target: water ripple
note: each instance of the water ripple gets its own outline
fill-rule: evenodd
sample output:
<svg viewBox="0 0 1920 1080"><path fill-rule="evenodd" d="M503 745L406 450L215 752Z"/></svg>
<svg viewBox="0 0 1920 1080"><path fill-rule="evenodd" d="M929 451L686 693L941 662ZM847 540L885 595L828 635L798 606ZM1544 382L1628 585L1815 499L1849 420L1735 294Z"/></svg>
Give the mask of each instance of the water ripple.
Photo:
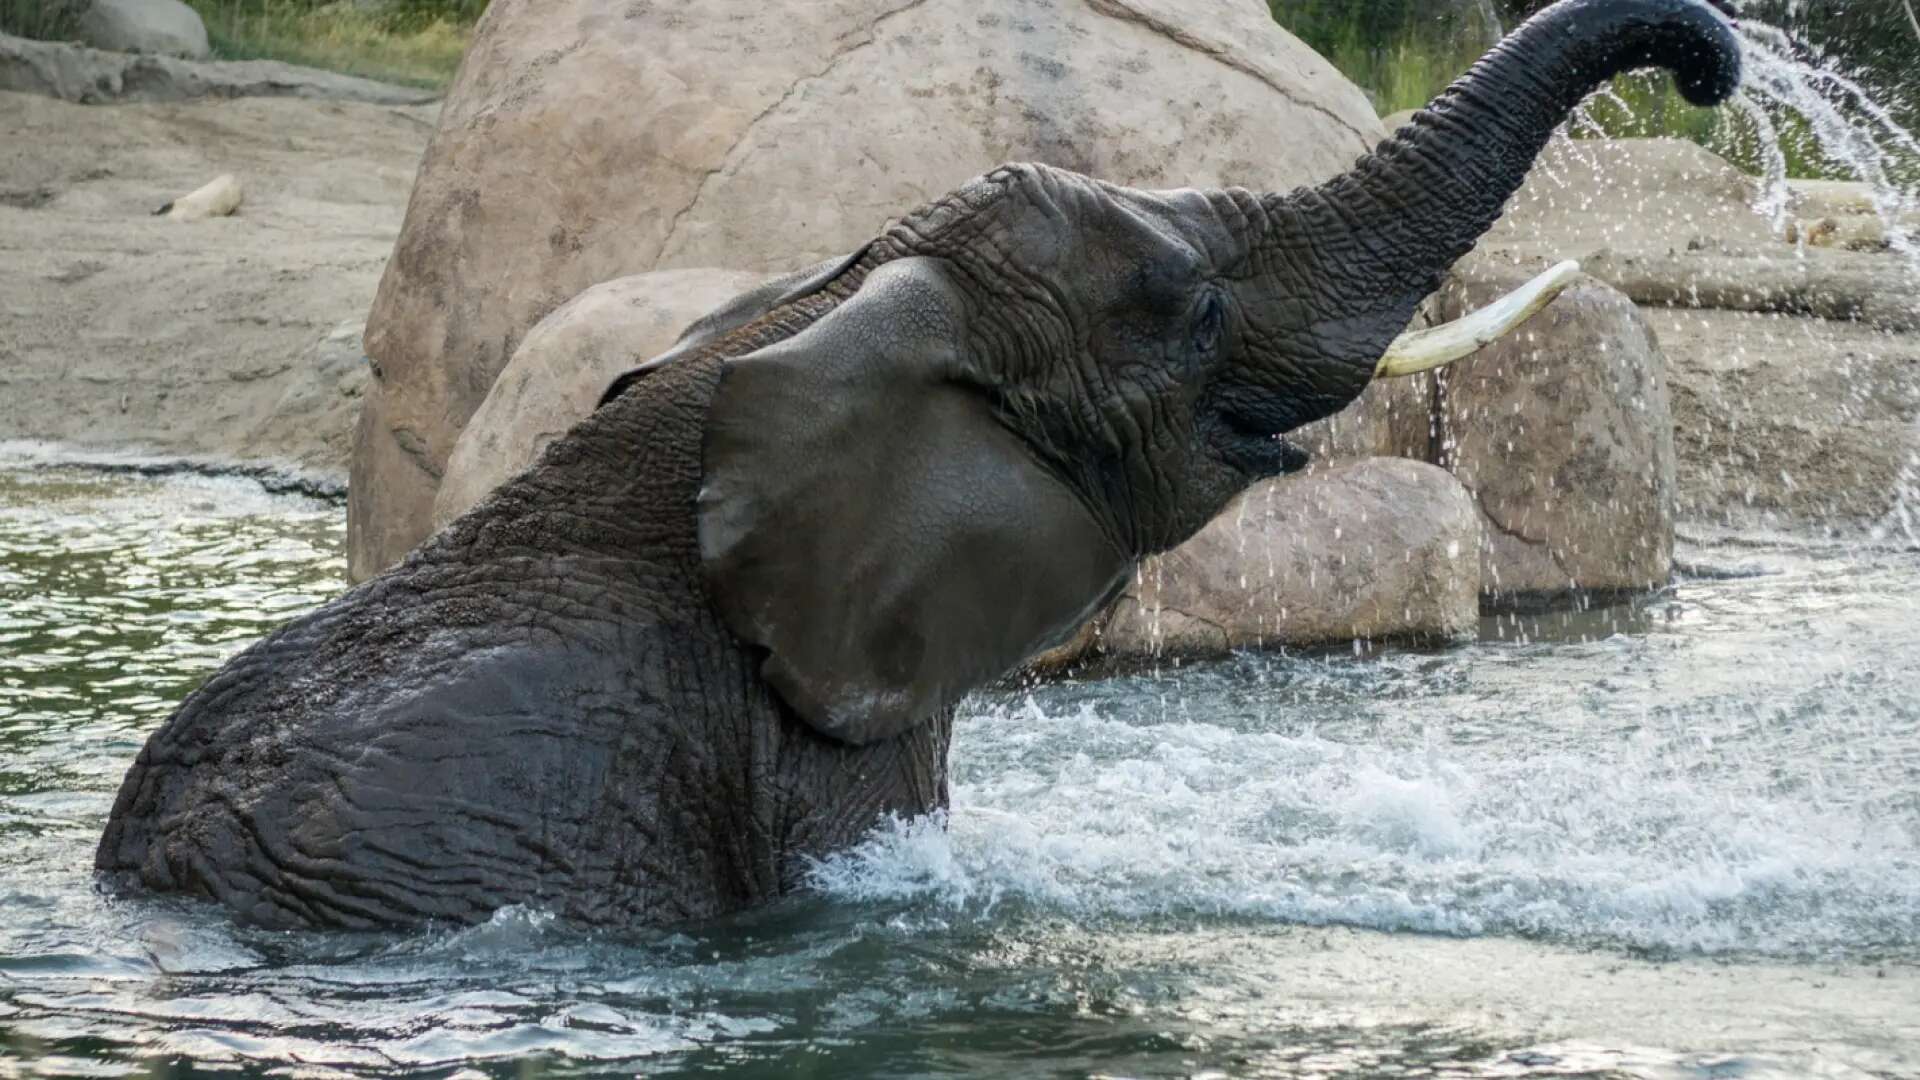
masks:
<svg viewBox="0 0 1920 1080"><path fill-rule="evenodd" d="M264 493L249 482L0 469L0 1074L115 1075L195 1066L310 1075L747 1074L822 1075L1673 1076L1904 1075L1920 1070L1915 926L1920 924L1920 629L1912 605L1920 562L1913 554L1754 543L1693 545L1688 565L1707 568L1636 607L1542 620L1489 620L1483 644L1450 651L1265 657L987 695L968 705L954 744L954 806L947 821L890 822L859 849L816 867L816 892L719 924L620 934L580 930L537 911L506 910L483 926L400 934L277 933L243 928L202 904L99 895L88 866L113 790L143 738L189 688L247 641L341 588L339 506Z"/></svg>

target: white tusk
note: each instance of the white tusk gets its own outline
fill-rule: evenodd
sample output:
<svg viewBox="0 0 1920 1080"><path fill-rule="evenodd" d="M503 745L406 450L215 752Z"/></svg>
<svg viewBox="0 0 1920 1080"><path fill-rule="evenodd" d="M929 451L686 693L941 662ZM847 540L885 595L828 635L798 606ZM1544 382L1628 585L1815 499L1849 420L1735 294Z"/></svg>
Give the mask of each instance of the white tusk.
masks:
<svg viewBox="0 0 1920 1080"><path fill-rule="evenodd" d="M1427 371L1466 357L1510 332L1553 301L1580 273L1580 263L1568 260L1553 267L1498 300L1462 318L1437 327L1401 335L1389 347L1376 366L1375 378L1401 377Z"/></svg>

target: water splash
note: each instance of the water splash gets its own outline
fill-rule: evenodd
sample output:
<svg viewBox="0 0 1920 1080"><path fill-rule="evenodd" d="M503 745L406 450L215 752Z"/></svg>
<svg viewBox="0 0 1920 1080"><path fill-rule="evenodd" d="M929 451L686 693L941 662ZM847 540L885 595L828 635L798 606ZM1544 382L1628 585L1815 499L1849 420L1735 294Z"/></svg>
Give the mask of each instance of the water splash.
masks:
<svg viewBox="0 0 1920 1080"><path fill-rule="evenodd" d="M1913 233L1920 210L1920 183L1901 179L1920 170L1920 141L1868 87L1839 70L1830 59L1805 54L1785 31L1758 21L1743 20L1739 29L1746 72L1735 106L1758 131L1765 172L1758 208L1783 229L1791 197L1780 133L1771 116L1790 115L1800 118L1823 155L1867 185L1868 198L1881 221L1888 244L1920 275L1920 246Z"/></svg>
<svg viewBox="0 0 1920 1080"><path fill-rule="evenodd" d="M1913 283L1920 287L1920 180L1902 178L1920 177L1920 139L1899 121L1877 95L1823 57L1807 56L1782 29L1752 20L1743 20L1740 29L1746 74L1734 104L1755 128L1764 164L1763 183L1754 209L1768 217L1776 233L1784 232L1792 197L1780 135L1771 114L1788 113L1803 120L1823 155L1846 169L1867 186L1867 194L1890 250L1907 263ZM1877 532L1884 535L1896 532L1915 543L1920 462L1920 450L1913 452L1896 481L1891 509ZM1920 421L1915 422L1912 441L1920 448Z"/></svg>
<svg viewBox="0 0 1920 1080"><path fill-rule="evenodd" d="M1807 290L1853 288L1832 283L1874 265L1874 298L1897 308L1903 297L1920 295L1920 139L1900 114L1906 87L1878 88L1850 71L1836 58L1742 12L1738 33L1745 71L1742 87L1716 118L1706 145L1756 175L1749 203L1775 237L1795 245L1789 258L1798 260ZM1636 93L1630 80L1626 95L1607 86L1576 110L1569 122L1574 157L1598 168L1603 142L1583 147L1581 137L1617 135L1623 117L1629 131L1664 130L1633 98L1664 104L1669 99L1658 92ZM1911 419L1900 437L1908 449L1892 459L1884 509L1874 511L1873 537L1914 543L1920 530L1920 419ZM1856 180L1858 188L1815 192L1807 182L1793 178L1800 160L1808 153L1828 175ZM1872 262L1849 262L1808 251L1824 242L1886 251ZM1844 368L1855 358L1836 345L1827 353L1831 362ZM1844 318L1845 301L1833 296L1831 318ZM1759 264L1775 264L1774 254L1750 251Z"/></svg>

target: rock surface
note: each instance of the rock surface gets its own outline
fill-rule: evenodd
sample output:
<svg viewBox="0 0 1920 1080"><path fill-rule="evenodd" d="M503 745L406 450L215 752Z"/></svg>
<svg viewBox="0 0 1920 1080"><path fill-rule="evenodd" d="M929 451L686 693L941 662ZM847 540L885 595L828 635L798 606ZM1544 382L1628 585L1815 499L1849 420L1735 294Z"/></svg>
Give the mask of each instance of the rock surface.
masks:
<svg viewBox="0 0 1920 1080"><path fill-rule="evenodd" d="M1121 598L1098 621L1088 640L1103 657L1122 660L1170 656L1213 657L1238 648L1321 645L1358 639L1438 642L1472 636L1477 631L1481 585L1479 516L1471 497L1454 478L1434 466L1398 458L1374 458L1257 485L1185 545L1145 563Z"/></svg>
<svg viewBox="0 0 1920 1080"><path fill-rule="evenodd" d="M165 56L122 53L51 42L34 41L0 34L0 92L32 93L80 104L177 102L204 98L293 97L387 105L421 105L438 99L435 92L391 85L361 78L267 60L195 62Z"/></svg>
<svg viewBox="0 0 1920 1080"><path fill-rule="evenodd" d="M1790 211L1793 218L1787 238L1791 243L1804 238L1808 244L1871 251L1883 250L1898 236L1909 243L1920 244L1920 206L1895 207L1882 201L1869 183L1828 180L1789 180L1792 196Z"/></svg>
<svg viewBox="0 0 1920 1080"><path fill-rule="evenodd" d="M89 0L79 19L78 31L88 44L103 50L166 55L198 60L209 58L211 51L205 27L197 12L179 0Z"/></svg>
<svg viewBox="0 0 1920 1080"><path fill-rule="evenodd" d="M1887 332L1862 324L1730 311L1649 309L1645 313L1669 358L1678 456L1678 512L1683 520L1744 529L1806 529L1850 533L1898 525L1904 498L1910 514L1920 510L1920 334Z"/></svg>
<svg viewBox="0 0 1920 1080"><path fill-rule="evenodd" d="M37 439L219 459L281 462L343 478L354 415L368 374L358 332L399 226L415 166L430 132L428 111L268 98L101 109L30 95L0 93L0 439ZM155 206L227 169L246 175L246 212L185 226L152 216Z"/></svg>
<svg viewBox="0 0 1920 1080"><path fill-rule="evenodd" d="M1665 355L1633 302L1602 282L1587 277L1577 282L1519 331L1442 371L1435 396L1440 435L1438 460L1471 491L1485 523L1482 557L1484 599L1493 607L1534 606L1582 593L1621 593L1663 586L1671 576L1675 501L1675 452ZM1452 289L1442 301L1451 316L1491 301L1497 289L1485 286Z"/></svg>
<svg viewBox="0 0 1920 1080"><path fill-rule="evenodd" d="M1589 272L1615 285L1636 302L1661 307L1702 308L1809 316L1830 321L1860 321L1888 331L1920 332L1920 292L1914 288L1914 268L1901 258L1816 247L1798 251L1781 244L1765 249L1706 249L1634 255L1603 251L1585 261Z"/></svg>
<svg viewBox="0 0 1920 1080"><path fill-rule="evenodd" d="M1465 264L1468 270L1487 263L1510 265L1530 272L1564 259L1588 260L1602 250L1625 256L1661 255L1694 247L1740 247L1758 249L1778 244L1770 219L1753 209L1758 195L1755 180L1697 144L1677 139L1575 140L1557 137L1540 156L1525 183L1510 201L1504 215L1485 236Z"/></svg>
<svg viewBox="0 0 1920 1080"><path fill-rule="evenodd" d="M616 374L668 349L687 325L729 299L764 282L769 275L733 270L694 269L661 271L631 276L596 285L554 311L529 331L455 445L435 501L433 524L436 530L471 508L502 482L529 466L547 444L588 415Z"/></svg>
<svg viewBox="0 0 1920 1080"><path fill-rule="evenodd" d="M1545 154L1504 219L1456 271L1478 290L1511 283L1559 258L1580 257L1586 269L1641 304L1669 361L1677 450L1676 509L1685 518L1745 527L1808 528L1856 534L1881 528L1900 504L1902 476L1911 487L1920 479L1920 280L1906 255L1843 250L1847 236L1868 237L1862 184L1795 182L1787 222L1848 221L1832 248L1798 246L1775 234L1772 221L1754 210L1755 182L1698 147L1668 140L1559 141Z"/></svg>
<svg viewBox="0 0 1920 1080"><path fill-rule="evenodd" d="M1277 27L1260 0L1009 0L986 7L903 0L828 0L799 7L760 0L713 0L689 18L681 5L623 0L494 0L450 94L369 323L368 346L380 369L356 438L349 546L352 576L360 579L393 562L428 533L434 496L455 441L528 328L588 285L647 270L715 266L777 272L851 250L896 216L1005 160L1040 160L1137 187L1231 184L1282 189L1338 173L1385 134L1362 94L1324 61Z"/></svg>

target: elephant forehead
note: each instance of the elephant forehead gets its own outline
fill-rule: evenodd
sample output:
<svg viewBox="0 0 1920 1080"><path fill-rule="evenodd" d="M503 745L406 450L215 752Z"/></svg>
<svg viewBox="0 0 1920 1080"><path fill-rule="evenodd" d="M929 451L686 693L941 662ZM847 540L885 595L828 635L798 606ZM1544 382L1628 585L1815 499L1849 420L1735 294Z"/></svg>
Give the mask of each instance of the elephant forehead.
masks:
<svg viewBox="0 0 1920 1080"><path fill-rule="evenodd" d="M976 179L903 220L898 227L912 237L914 250L956 257L968 252L989 260L1000 275L1045 282L1056 293L1079 294L1125 283L1120 270L1149 262L1185 267L1196 263L1202 250L1185 235L1185 230L1208 220L1199 197L1170 200L1161 195L1103 183L1075 173L1038 164L1007 165Z"/></svg>

